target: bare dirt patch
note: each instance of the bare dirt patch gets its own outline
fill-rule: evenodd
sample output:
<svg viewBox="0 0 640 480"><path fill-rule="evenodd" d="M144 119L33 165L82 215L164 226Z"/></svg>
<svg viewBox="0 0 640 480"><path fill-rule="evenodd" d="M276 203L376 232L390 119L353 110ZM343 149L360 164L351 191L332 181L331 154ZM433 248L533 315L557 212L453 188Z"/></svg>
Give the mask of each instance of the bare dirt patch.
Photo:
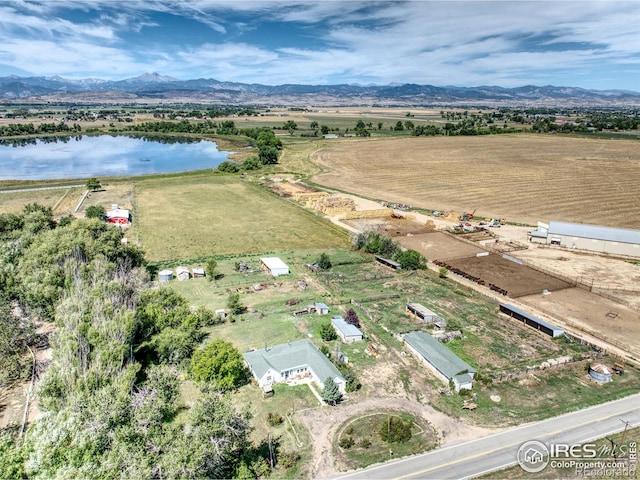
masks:
<svg viewBox="0 0 640 480"><path fill-rule="evenodd" d="M442 232L424 233L410 237L396 238L404 247L418 251L430 260L436 259L441 260L446 260L465 257L475 257L476 254L485 251L481 248L458 240Z"/></svg>
<svg viewBox="0 0 640 480"><path fill-rule="evenodd" d="M483 279L487 284L491 283L507 290L509 297L518 297L536 292L553 291L571 287L572 285L556 278L494 254L490 254L486 256L460 259L448 261L451 265L469 274Z"/></svg>
<svg viewBox="0 0 640 480"><path fill-rule="evenodd" d="M559 317L576 325L581 329L587 332L594 331L614 342L634 351L636 355L640 355L639 341L640 337L640 312L631 309L621 304L579 288L572 288L553 292L548 295L537 294L522 297L517 300L521 302L554 317Z"/></svg>
<svg viewBox="0 0 640 480"><path fill-rule="evenodd" d="M386 218L360 219L350 219L342 220L343 223L362 231L367 230L371 230L394 237L412 235L418 235L434 231L434 227L421 223L423 224L404 218L398 218L384 217Z"/></svg>

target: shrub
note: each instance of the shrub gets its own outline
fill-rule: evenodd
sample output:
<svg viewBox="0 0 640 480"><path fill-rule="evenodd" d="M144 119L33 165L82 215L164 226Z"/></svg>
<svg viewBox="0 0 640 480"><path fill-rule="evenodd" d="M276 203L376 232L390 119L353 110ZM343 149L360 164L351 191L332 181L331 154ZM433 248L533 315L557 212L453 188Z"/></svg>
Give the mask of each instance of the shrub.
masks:
<svg viewBox="0 0 640 480"><path fill-rule="evenodd" d="M340 448L348 449L354 446L355 442L353 438L349 436L345 436L340 439L339 444Z"/></svg>
<svg viewBox="0 0 640 480"><path fill-rule="evenodd" d="M277 459L277 464L282 468L286 469L294 467L301 458L299 452L284 452L278 453Z"/></svg>
<svg viewBox="0 0 640 480"><path fill-rule="evenodd" d="M363 438L360 443L361 447L367 449L371 447L372 443L370 439L368 438Z"/></svg>
<svg viewBox="0 0 640 480"><path fill-rule="evenodd" d="M277 413L269 412L267 415L267 421L270 425L275 427L276 426L282 424L284 420L282 416L281 415Z"/></svg>

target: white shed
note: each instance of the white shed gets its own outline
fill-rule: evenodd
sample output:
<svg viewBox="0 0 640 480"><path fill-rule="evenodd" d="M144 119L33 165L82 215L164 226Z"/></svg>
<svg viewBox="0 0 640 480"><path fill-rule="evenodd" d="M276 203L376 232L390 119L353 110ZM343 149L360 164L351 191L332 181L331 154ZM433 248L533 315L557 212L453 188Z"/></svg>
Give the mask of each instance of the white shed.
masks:
<svg viewBox="0 0 640 480"><path fill-rule="evenodd" d="M189 280L190 276L190 272L188 268L187 267L179 266L180 267L176 267L176 275L179 281Z"/></svg>
<svg viewBox="0 0 640 480"><path fill-rule="evenodd" d="M159 281L162 282L167 282L172 280L173 278L173 271L169 269L164 269L166 270L161 270L159 273Z"/></svg>
<svg viewBox="0 0 640 480"><path fill-rule="evenodd" d="M276 257L268 257L260 259L263 267L268 273L275 277L282 275L286 275L290 273L289 268L280 258Z"/></svg>

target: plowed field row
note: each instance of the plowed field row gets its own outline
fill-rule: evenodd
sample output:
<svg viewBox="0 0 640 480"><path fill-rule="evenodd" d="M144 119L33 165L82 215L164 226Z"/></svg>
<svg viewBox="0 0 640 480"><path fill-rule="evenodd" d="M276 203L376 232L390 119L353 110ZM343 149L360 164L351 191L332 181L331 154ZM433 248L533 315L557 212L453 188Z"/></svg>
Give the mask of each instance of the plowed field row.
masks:
<svg viewBox="0 0 640 480"><path fill-rule="evenodd" d="M477 210L477 215L505 217L509 220L534 224L538 221L560 220L632 228L639 228L640 198L637 186L640 181L640 142L633 140L609 140L537 135L515 135L511 136L413 138L398 139L346 140L315 153L314 160L330 171L314 178L317 182L376 198L427 208L446 210Z"/></svg>

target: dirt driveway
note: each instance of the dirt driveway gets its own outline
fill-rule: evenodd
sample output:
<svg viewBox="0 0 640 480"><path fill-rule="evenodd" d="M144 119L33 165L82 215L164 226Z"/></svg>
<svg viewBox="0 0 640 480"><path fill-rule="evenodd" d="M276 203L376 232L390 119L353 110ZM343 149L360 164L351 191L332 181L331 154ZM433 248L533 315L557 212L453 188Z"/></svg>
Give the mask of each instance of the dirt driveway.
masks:
<svg viewBox="0 0 640 480"><path fill-rule="evenodd" d="M349 419L357 418L371 412L393 410L410 413L425 419L433 425L439 435L442 445L483 437L499 430L479 427L472 425L463 418L451 417L435 410L429 403L430 399L439 393L433 391L421 377L424 373L422 368L415 368L415 362L398 352L382 349L375 366L363 372L359 379L364 386L361 391L351 395L349 399L335 407L328 406L295 413L295 419L300 422L308 429L312 443L312 455L313 461L308 477L316 479L332 478L345 469L334 452L333 441L339 427ZM409 374L409 381L405 385L400 379L400 373Z"/></svg>

